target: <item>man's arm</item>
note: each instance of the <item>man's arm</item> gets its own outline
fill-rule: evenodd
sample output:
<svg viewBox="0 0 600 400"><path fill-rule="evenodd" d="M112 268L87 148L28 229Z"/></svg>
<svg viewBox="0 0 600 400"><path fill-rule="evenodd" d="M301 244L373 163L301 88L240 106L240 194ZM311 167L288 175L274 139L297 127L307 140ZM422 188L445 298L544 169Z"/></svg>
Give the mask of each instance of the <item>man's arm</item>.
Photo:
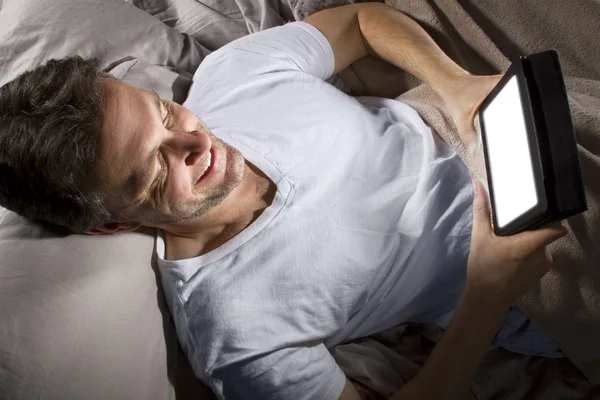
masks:
<svg viewBox="0 0 600 400"><path fill-rule="evenodd" d="M494 235L491 225L487 197L481 184L477 182L474 203L474 223L466 286L453 320L418 375L390 399L459 399L465 397L480 361L501 324L510 305L546 272L550 264L543 247L566 233L563 227L557 225L507 238L500 238ZM413 74L434 89L445 102L459 130L470 130L473 135L472 120L480 103L498 81L499 76L477 77L471 75L447 57L426 32L409 17L381 3L361 3L321 11L303 20L319 29L331 44L335 59L335 72L339 72L355 61L369 54L379 57ZM359 400L359 395L351 382L347 381L339 400Z"/></svg>
<svg viewBox="0 0 600 400"><path fill-rule="evenodd" d="M412 74L430 86L440 94L451 91L453 82L459 78L470 74L452 61L437 45L424 29L406 15L382 3L359 3L350 5L324 10L307 17L303 22L309 23L321 31L331 44L335 58L335 73L340 72L354 62L370 54L386 60Z"/></svg>
<svg viewBox="0 0 600 400"><path fill-rule="evenodd" d="M423 28L406 15L382 3L359 3L320 11L306 18L304 22L311 24L321 31L331 44L334 53L336 74L354 62L370 54L383 59L412 74L427 84L442 98L456 126L463 143L473 152L478 148L477 134L473 124L473 119L480 104L498 82L500 75L484 76L474 76L459 66L445 54Z"/></svg>
<svg viewBox="0 0 600 400"><path fill-rule="evenodd" d="M525 291L548 271L551 262L544 247L564 235L567 231L559 224L509 237L497 237L493 232L490 221L490 213L487 195L481 182L474 182L475 193L473 208L473 227L471 248L467 269L467 278L464 293L451 323L417 375L400 390L391 397L392 400L402 400L425 399L430 400L461 399L466 396L473 378L484 354L503 320L506 311ZM357 400L361 398L349 380L338 400Z"/></svg>
<svg viewBox="0 0 600 400"><path fill-rule="evenodd" d="M505 308L489 304L476 293L465 293L462 298L452 321L428 358L426 363L418 374L399 391L392 396L389 400L417 400L424 399L431 400L460 399L465 398L480 362L503 321L506 312ZM360 395L348 379L339 400L360 400Z"/></svg>

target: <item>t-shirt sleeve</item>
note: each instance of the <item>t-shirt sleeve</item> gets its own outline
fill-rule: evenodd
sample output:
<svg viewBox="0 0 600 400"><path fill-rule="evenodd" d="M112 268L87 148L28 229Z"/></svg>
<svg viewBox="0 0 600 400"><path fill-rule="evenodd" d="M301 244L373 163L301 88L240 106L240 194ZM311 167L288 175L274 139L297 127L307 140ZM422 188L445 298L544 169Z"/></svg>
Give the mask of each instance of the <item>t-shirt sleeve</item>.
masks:
<svg viewBox="0 0 600 400"><path fill-rule="evenodd" d="M231 363L224 367L215 368L211 371L209 382L219 397L226 399L250 399L283 400L293 399L300 400L338 400L346 381L346 377L329 352L323 344L316 344L308 347L303 346L280 349L264 356Z"/></svg>
<svg viewBox="0 0 600 400"><path fill-rule="evenodd" d="M333 74L335 63L333 50L329 42L319 30L310 24L302 22L293 22L285 25L264 30L238 39L224 46L206 58L201 65L208 66L213 63L228 65L228 78L234 79L238 76L246 76L270 72L294 70L315 76L324 80L328 79Z"/></svg>

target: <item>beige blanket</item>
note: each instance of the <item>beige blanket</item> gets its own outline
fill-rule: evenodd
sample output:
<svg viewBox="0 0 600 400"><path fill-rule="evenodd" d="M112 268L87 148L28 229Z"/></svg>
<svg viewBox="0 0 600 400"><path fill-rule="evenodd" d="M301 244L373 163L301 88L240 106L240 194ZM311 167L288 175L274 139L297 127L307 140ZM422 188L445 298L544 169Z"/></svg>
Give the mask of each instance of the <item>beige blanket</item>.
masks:
<svg viewBox="0 0 600 400"><path fill-rule="evenodd" d="M569 235L555 243L551 249L556 267L518 303L521 309L556 341L574 364L584 373L588 380L567 360L552 360L511 354L501 349L491 348L474 383L472 393L475 398L553 399L564 398L600 398L600 260L600 29L600 2L587 0L385 0L388 4L416 19L455 61L474 74L493 74L505 71L514 57L548 49L558 50L565 75L589 205L589 212L568 220ZM441 333L433 327L399 327L388 332L332 349L332 353L348 375L358 382L366 392L386 397L414 375ZM352 88L352 93L396 97L414 107L421 115L460 155L477 177L484 174L482 154L474 158L469 157L458 138L456 130L440 99L426 86L393 66L371 58L356 63L341 75ZM309 11L322 9L317 5L329 2L314 0Z"/></svg>

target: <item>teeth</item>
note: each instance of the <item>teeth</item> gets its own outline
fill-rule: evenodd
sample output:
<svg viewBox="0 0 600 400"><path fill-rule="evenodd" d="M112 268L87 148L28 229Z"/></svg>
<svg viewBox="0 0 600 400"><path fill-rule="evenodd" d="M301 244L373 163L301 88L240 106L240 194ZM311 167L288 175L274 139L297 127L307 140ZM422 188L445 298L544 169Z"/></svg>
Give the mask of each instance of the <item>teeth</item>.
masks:
<svg viewBox="0 0 600 400"><path fill-rule="evenodd" d="M211 164L212 160L212 154L209 150L208 157L208 159L205 169L203 173L205 173L207 171Z"/></svg>

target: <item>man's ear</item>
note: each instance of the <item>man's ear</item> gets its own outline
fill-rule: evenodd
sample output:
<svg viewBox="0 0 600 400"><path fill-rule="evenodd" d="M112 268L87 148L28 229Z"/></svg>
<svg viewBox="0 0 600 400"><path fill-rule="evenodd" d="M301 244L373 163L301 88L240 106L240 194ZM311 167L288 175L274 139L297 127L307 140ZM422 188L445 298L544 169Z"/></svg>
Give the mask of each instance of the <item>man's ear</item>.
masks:
<svg viewBox="0 0 600 400"><path fill-rule="evenodd" d="M108 235L120 232L126 232L133 231L137 229L143 225L137 222L111 222L95 228L85 233L91 235Z"/></svg>

